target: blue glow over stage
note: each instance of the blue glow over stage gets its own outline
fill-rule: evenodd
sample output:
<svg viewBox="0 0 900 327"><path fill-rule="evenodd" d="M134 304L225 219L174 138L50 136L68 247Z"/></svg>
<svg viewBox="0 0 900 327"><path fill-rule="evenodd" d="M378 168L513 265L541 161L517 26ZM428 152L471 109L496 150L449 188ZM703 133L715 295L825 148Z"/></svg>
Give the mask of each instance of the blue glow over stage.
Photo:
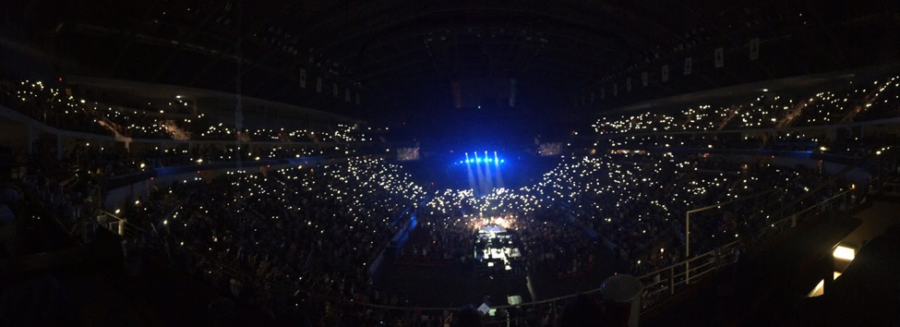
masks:
<svg viewBox="0 0 900 327"><path fill-rule="evenodd" d="M500 168L501 164L505 163L505 159L500 158L495 150L492 154L487 151L480 152L476 151L470 157L469 153L465 153L465 160L457 161L455 165L466 165L468 181L468 188L473 190L478 195L485 195L490 193L494 188L506 188Z"/></svg>
<svg viewBox="0 0 900 327"><path fill-rule="evenodd" d="M506 161L502 158L498 158L496 150L493 153L493 157L489 156L488 151L483 151L484 155L479 158L478 152L474 152L471 158L468 153L465 153L466 158L464 160L460 160L454 163L456 165L469 164L476 163L474 164L483 163L487 163L504 164Z"/></svg>
<svg viewBox="0 0 900 327"><path fill-rule="evenodd" d="M476 196L481 196L491 194L495 188L513 189L531 185L560 161L559 157L546 157L538 156L523 149L519 149L480 147L470 147L478 150L473 152L460 149L453 151L431 151L425 150L421 159L417 160L405 161L401 163L417 182L431 186L437 190L455 189L460 190L472 190Z"/></svg>
<svg viewBox="0 0 900 327"><path fill-rule="evenodd" d="M483 163L481 162L489 163L493 162L502 163L500 164L505 163L504 159L495 160L490 158L482 159L478 158L480 159L468 159L456 162L455 164L474 163Z"/></svg>

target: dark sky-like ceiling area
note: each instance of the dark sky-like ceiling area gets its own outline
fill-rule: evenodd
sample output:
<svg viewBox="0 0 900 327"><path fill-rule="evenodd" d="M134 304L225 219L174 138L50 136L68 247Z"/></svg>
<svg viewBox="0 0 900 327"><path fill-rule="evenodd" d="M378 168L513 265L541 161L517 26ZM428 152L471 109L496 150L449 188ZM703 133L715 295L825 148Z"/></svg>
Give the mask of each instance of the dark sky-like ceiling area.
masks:
<svg viewBox="0 0 900 327"><path fill-rule="evenodd" d="M637 101L762 80L882 63L895 54L897 41L886 35L860 42L858 36L897 25L896 2L880 0L831 4L807 1L554 1L539 0L499 1L469 0L451 1L355 0L309 1L266 0L262 1L164 0L134 1L11 1L7 7L3 24L5 39L23 41L50 54L60 75L76 75L178 85L235 93L236 77L240 76L242 94L372 120L407 119L453 111L453 82L487 78L517 79L517 114L540 116L550 111L557 117L609 108ZM712 69L713 48L725 48L726 68ZM754 39L760 40L760 59L747 60L747 43ZM880 55L853 52L864 44L889 50ZM695 72L689 76L680 74L686 57L694 57ZM672 79L664 82L659 71L662 65L671 65ZM323 78L322 93L316 92L316 79ZM302 70L306 71L306 88L301 87ZM622 93L612 97L613 83ZM625 92L626 79L635 86Z"/></svg>

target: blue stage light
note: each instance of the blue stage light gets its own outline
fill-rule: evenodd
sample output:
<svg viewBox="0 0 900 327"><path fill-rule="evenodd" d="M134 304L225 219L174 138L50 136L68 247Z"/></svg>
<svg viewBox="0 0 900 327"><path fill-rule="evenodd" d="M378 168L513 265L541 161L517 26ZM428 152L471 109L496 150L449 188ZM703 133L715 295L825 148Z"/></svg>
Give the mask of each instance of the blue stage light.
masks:
<svg viewBox="0 0 900 327"><path fill-rule="evenodd" d="M495 150L493 157L488 156L489 152L484 150L484 156L482 157L478 156L479 151L473 152L474 158L470 158L467 153L465 153L466 157L465 160L461 160L457 162L454 162L454 164L460 164L483 163L493 163L494 165L498 165L502 163L505 163L505 159L502 159L498 157Z"/></svg>

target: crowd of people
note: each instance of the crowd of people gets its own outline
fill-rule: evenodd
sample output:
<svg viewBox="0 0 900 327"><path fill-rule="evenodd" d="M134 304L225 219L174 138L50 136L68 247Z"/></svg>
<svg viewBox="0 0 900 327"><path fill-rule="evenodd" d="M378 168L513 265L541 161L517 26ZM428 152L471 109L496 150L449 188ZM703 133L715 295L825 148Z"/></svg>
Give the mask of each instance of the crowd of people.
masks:
<svg viewBox="0 0 900 327"><path fill-rule="evenodd" d="M447 314L416 315L404 310L379 309L367 305L401 307L415 304L374 288L368 266L391 244L390 240L415 216L418 222L406 245L397 250L395 261L408 264L468 265L477 260L478 230L486 217L504 217L530 272L540 268L560 278L576 277L597 265L597 251L602 245L612 250L630 267L628 273L644 275L684 259L684 212L689 209L728 202L764 193L761 200L741 201L698 217L691 226L691 253L702 253L754 233L782 215L849 188L843 184L831 184L792 208L783 208L826 180L824 172L796 167L777 167L764 161L745 166L671 154L624 153L577 158L569 156L531 185L517 189L498 188L480 197L471 190L442 190L418 185L398 166L379 160L362 158L316 167L301 167L261 173L234 172L209 180L195 179L155 190L148 199L133 199L121 214L143 232L128 248L131 255L152 254L232 295L235 300L285 315L303 313L321 321L374 321L422 319L436 324L447 318ZM62 185L37 178L24 178L26 189L51 205L73 233L88 233L84 226L97 206L84 203L97 192L92 187L102 178L159 167L231 162L238 158L248 161L328 155L355 156L361 150L343 143L333 147L278 145L256 146L205 144L141 144L125 149L86 142L65 149L64 156L73 169L83 172ZM36 91L3 97L23 102L6 104L53 126L91 133L173 138L170 127L143 130L137 119L111 108L95 110ZM841 147L798 132L784 131L755 138L742 134L666 135L629 135L609 139L612 148L661 147L752 148L822 150L823 144L836 153ZM766 111L750 110L730 118L705 106L679 129L675 117L639 116L640 124L610 123L621 131L713 130L734 123L768 118ZM314 132L272 130L244 131L254 139L295 141L304 137L316 140ZM234 131L195 116L201 139L225 139ZM882 84L877 91L868 93L871 102L878 101L894 87ZM882 142L870 141L864 153L889 150ZM55 101L70 111L32 109L52 105ZM823 112L834 112L839 106L809 106ZM194 126L184 124L185 135L197 135ZM39 83L19 87L45 88ZM850 145L847 152L859 151L859 147ZM825 115L827 124L838 118ZM83 120L92 124L67 125ZM835 96L824 94L821 102ZM752 128L749 124L730 128Z"/></svg>
<svg viewBox="0 0 900 327"><path fill-rule="evenodd" d="M788 96L762 90L759 95L745 103L725 103L717 105L701 105L694 107L671 109L667 114L655 110L634 114L628 113L617 116L604 116L592 125L595 132L601 134L644 133L662 133L666 132L765 129L792 127L820 126L897 117L900 106L900 75L889 78L870 82L848 82L837 89L805 95Z"/></svg>
<svg viewBox="0 0 900 327"><path fill-rule="evenodd" d="M775 131L743 135L739 133L670 134L660 134L622 135L609 137L604 140L593 142L594 146L602 146L608 149L617 150L645 150L656 149L660 150L683 149L687 148L701 151L705 150L718 151L745 150L796 151L810 153L836 155L848 157L865 157L871 155L877 155L890 149L900 143L895 134L879 133L873 133L861 136L844 136L836 137L827 133L817 133L798 131Z"/></svg>
<svg viewBox="0 0 900 327"><path fill-rule="evenodd" d="M198 180L176 183L169 188L156 189L147 202L138 201L123 212L147 233L146 249L166 258L174 265L210 282L239 301L255 304L283 314L301 310L305 312L327 313L328 299L336 299L388 305L402 305L396 297L390 297L372 288L367 266L409 217L405 210L414 198L423 196L420 190L410 189L408 180L400 178L390 166L372 164L366 160L311 167L300 167L262 173L233 172L206 182ZM273 287L286 292L273 292Z"/></svg>
<svg viewBox="0 0 900 327"><path fill-rule="evenodd" d="M453 264L471 262L477 229L486 214L511 220L507 225L520 239L529 269L544 267L561 278L578 275L595 265L595 251L601 246L609 246L631 266L629 273L642 275L684 259L684 212L688 209L760 196L760 200L738 201L700 216L691 224L691 252L702 253L751 234L782 217L773 215L797 210L850 187L841 183L822 188L791 208L786 207L828 178L823 172L796 167L780 167L761 161L747 166L698 158L635 154L566 159L534 185L516 190L497 190L489 196L476 197L469 191L427 191L414 183L401 167L376 159L352 159L346 162L257 173L233 172L209 181L189 181L156 190L146 202L137 201L123 213L147 232L147 250L169 259L172 264L208 281L239 299L281 312L281 303L292 303L295 311L330 312L345 319L375 319L374 311L364 303L403 307L411 303L373 288L367 266L389 245L392 237L416 214L418 235L400 250L398 258ZM347 305L352 298L359 310L329 311L326 307ZM291 289L291 294L277 295L276 288ZM325 313L321 319L338 319Z"/></svg>
<svg viewBox="0 0 900 327"><path fill-rule="evenodd" d="M601 242L612 248L640 274L665 265L655 263L661 248L666 263L672 263L684 258L681 252L685 238L683 217L686 210L722 203L737 201L725 209L715 211L719 219L699 220L692 227L692 235L703 235L693 238L692 245L700 253L728 243L762 228L773 221L771 216L776 212L795 210L810 203L797 204L795 208L778 207L808 192L810 188L823 183L827 177L824 171L799 167L778 167L769 162L758 162L754 164L730 164L698 156L677 158L670 154L654 155L644 153L566 159L555 169L547 173L539 183L517 190L499 189L483 197L477 197L469 190L435 191L420 214L423 227L431 234L440 233L441 237L425 238L431 241L440 241L442 249L469 248L473 230L465 221L482 219L480 215L512 216L527 248L530 257L539 260L561 256L576 256L575 263L567 257L562 272L569 268L593 263L588 249ZM821 200L823 196L849 189L849 183L819 189L810 199ZM736 201L764 194L764 200ZM660 245L669 243L669 253ZM460 241L445 245L447 239Z"/></svg>
<svg viewBox="0 0 900 327"><path fill-rule="evenodd" d="M523 246L523 252L527 260L529 269L543 269L558 278L568 278L580 276L593 268L599 242L588 236L585 231L571 224L566 223L559 219L565 214L559 210L541 209L535 218L524 220L518 232L522 240ZM547 219L554 217L558 219Z"/></svg>
<svg viewBox="0 0 900 327"><path fill-rule="evenodd" d="M206 165L221 163L233 163L239 159L244 162L254 162L271 160L304 158L330 156L335 157L358 155L364 148L349 145L325 146L289 144L281 145L248 145L238 146L231 144L145 144L126 149L116 144L109 148L86 140L84 143L75 143L64 149L63 158L79 163L86 169L106 177L118 176L167 167L191 167L202 168Z"/></svg>
<svg viewBox="0 0 900 327"><path fill-rule="evenodd" d="M803 208L850 187L843 182L816 189L828 176L820 170L796 167L779 167L763 160L747 165L700 157L632 153L584 157L566 157L535 184L518 189L497 189L481 198L469 190L437 190L417 185L402 167L380 159L355 158L316 166L305 166L257 172L233 171L211 179L197 178L154 188L147 199L130 199L120 214L142 232L129 247L129 252L156 256L231 295L238 302L263 307L278 315L306 314L324 322L347 321L373 324L377 321L421 319L437 325L447 314L381 309L367 305L406 306L415 304L374 288L368 267L403 226L416 216L420 239L400 249L401 254L441 260L452 264L472 262L478 226L483 226L485 217L499 217L516 234L529 270L541 268L561 278L576 276L596 265L596 250L603 245L613 249L630 266L628 273L643 275L684 259L684 210L763 195L757 200L739 201L697 217L691 225L691 253L702 253L755 232L791 211ZM95 194L90 186L103 176L94 171L95 155L73 150L70 162L86 173L53 182L33 176L23 179L23 185L60 212L74 232L82 221L96 215L85 201ZM786 206L812 190L816 193L790 208Z"/></svg>
<svg viewBox="0 0 900 327"><path fill-rule="evenodd" d="M399 166L380 159L358 157L317 165L253 172L237 171L158 186L145 199L129 199L121 214L141 232L127 247L130 255L150 254L210 284L239 302L264 308L278 316L304 315L326 325L376 325L381 322L416 321L429 326L442 324L451 314L383 308L416 305L374 287L369 266L390 247L392 238L415 218L416 224L407 243L396 251L398 263L468 264L477 259L478 228L485 225L485 219L504 219L503 226L515 234L528 270L543 269L560 278L574 277L594 267L600 247L612 250L631 268L624 272L642 276L687 258L684 213L693 208L721 205L692 219L690 245L693 254L709 251L756 233L776 220L852 187L842 180L819 187L830 178L822 169L777 166L763 158L751 163L732 163L701 155L630 153L567 157L533 184L517 189L498 188L480 197L471 190L445 190L419 185ZM800 104L776 97L765 106L754 103L744 109L688 109L685 120L667 115L644 113L619 121L601 121L597 126L599 133L622 133L623 138L610 139L612 147L673 147L809 149L823 151L819 138L785 131L754 139L737 134L681 135L628 135L637 132L698 131L774 127L783 123L794 126L887 117L872 111L882 110L898 89L895 78L872 89L852 88L858 100L838 101L841 96L824 92ZM158 167L234 161L237 157L247 161L335 154L351 157L360 154L352 147L263 146L242 148L228 145L143 145L129 151L86 144L65 150L70 172L52 181L34 171L22 179L23 188L53 211L73 233L87 233L86 222L96 215L97 206L86 202L97 197L95 185L104 177ZM153 138L172 138L171 124L133 117L114 109L93 109L38 83L4 84L3 103L52 126L85 132ZM178 125L192 136L201 125L200 139L227 139L233 130L205 121L201 114L196 125ZM315 132L272 130L244 131L255 139L280 140L317 139ZM346 140L353 127L340 124L341 131L321 137ZM536 317L545 317L550 304L525 308ZM889 150L882 143L872 142L865 152ZM841 102L853 103L866 109L849 113ZM830 142L828 148L842 148Z"/></svg>
<svg viewBox="0 0 900 327"><path fill-rule="evenodd" d="M187 110L189 103L178 98L166 103L136 105L134 101L122 100L115 103L101 102L86 98L79 98L72 94L72 90L48 85L41 81L9 79L2 79L0 83L0 103L41 122L60 129L103 135L142 139L202 140L231 141L239 139L246 142L254 141L271 142L362 142L373 141L374 137L367 135L358 125L345 123L317 124L318 129L306 128L295 129L275 128L236 128L234 122L228 122L196 110Z"/></svg>

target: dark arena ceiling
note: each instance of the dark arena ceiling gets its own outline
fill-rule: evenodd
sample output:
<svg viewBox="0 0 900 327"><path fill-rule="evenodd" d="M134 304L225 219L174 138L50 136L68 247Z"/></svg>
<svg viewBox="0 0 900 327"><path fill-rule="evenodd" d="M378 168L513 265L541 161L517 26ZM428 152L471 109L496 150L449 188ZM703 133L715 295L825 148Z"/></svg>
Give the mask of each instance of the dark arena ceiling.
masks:
<svg viewBox="0 0 900 327"><path fill-rule="evenodd" d="M206 0L84 1L4 0L3 45L32 51L61 76L84 76L185 86L236 93L239 76L242 94L376 121L445 113L454 109L453 82L488 78L517 79L517 105L513 112L575 120L578 114L608 109L640 101L758 81L889 63L898 59L898 0L832 1L765 0L761 1L614 1L481 0L473 1L336 0L324 1L247 0L218 1ZM722 48L724 67L715 67L715 55ZM692 58L692 73L684 74L685 58ZM323 78L323 92L316 92L316 78ZM306 88L301 88L301 70L306 71ZM668 67L670 78L664 78L663 67ZM338 85L339 96L333 95L333 85Z"/></svg>

